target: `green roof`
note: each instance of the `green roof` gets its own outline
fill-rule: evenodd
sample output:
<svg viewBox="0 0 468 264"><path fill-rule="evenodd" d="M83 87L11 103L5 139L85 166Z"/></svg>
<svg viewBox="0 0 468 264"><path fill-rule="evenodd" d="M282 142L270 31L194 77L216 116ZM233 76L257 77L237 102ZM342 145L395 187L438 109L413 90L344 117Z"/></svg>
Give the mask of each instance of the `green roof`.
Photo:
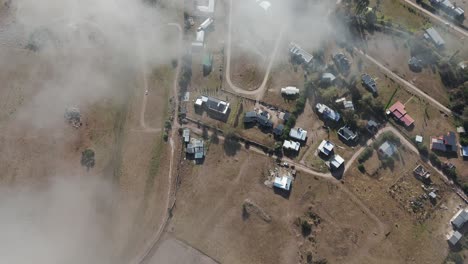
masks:
<svg viewBox="0 0 468 264"><path fill-rule="evenodd" d="M208 53L206 54L204 54L203 58L203 62L202 62L204 66L211 66L213 61L213 57L212 54Z"/></svg>

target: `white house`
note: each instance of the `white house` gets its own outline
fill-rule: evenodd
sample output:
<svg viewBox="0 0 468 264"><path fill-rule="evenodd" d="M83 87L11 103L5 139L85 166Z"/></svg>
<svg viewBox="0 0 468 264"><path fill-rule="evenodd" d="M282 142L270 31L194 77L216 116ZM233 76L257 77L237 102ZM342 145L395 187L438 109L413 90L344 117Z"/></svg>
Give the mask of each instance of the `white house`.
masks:
<svg viewBox="0 0 468 264"><path fill-rule="evenodd" d="M207 29L214 21L214 19L210 17L211 18L208 18L203 22L201 24L198 28L197 31L203 31Z"/></svg>
<svg viewBox="0 0 468 264"><path fill-rule="evenodd" d="M300 143L293 141L285 140L283 144L283 148L287 150L293 150L297 152L299 151L300 147Z"/></svg>
<svg viewBox="0 0 468 264"><path fill-rule="evenodd" d="M323 140L320 144L318 148L319 151L325 155L328 156L333 152L334 144L331 142L327 140Z"/></svg>
<svg viewBox="0 0 468 264"><path fill-rule="evenodd" d="M281 88L281 92L282 94L290 96L299 94L299 89L297 87L287 86L289 87Z"/></svg>
<svg viewBox="0 0 468 264"><path fill-rule="evenodd" d="M468 212L464 209L460 209L453 217L450 221L452 224L456 229L460 229L464 226L467 221L468 223Z"/></svg>
<svg viewBox="0 0 468 264"><path fill-rule="evenodd" d="M214 13L215 5L215 0L206 0L202 1L198 0L197 3L204 3L204 5L202 4L196 6L196 10L198 14L198 15L205 16L209 16L213 14Z"/></svg>
<svg viewBox="0 0 468 264"><path fill-rule="evenodd" d="M301 141L305 141L307 138L307 131L301 128L294 128L290 130L289 136L294 139Z"/></svg>
<svg viewBox="0 0 468 264"><path fill-rule="evenodd" d="M276 176L273 183L273 186L277 188L283 189L289 191L291 186L292 180L293 179L289 176Z"/></svg>
<svg viewBox="0 0 468 264"><path fill-rule="evenodd" d="M338 155L334 155L334 156L330 161L330 168L333 169L337 169L341 167L344 163L344 159L340 156Z"/></svg>

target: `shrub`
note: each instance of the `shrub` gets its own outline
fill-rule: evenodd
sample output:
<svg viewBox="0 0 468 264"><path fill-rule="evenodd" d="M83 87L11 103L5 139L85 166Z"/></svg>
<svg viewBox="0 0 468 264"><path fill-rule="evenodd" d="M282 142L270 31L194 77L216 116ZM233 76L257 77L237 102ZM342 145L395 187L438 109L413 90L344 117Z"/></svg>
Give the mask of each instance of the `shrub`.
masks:
<svg viewBox="0 0 468 264"><path fill-rule="evenodd" d="M309 235L310 235L311 231L312 231L312 227L310 223L306 220L302 220L301 223L301 231L303 236L306 237Z"/></svg>
<svg viewBox="0 0 468 264"><path fill-rule="evenodd" d="M366 172L364 165L360 163L359 165L358 163L358 167L359 171L363 172L361 173L365 173L365 170Z"/></svg>
<svg viewBox="0 0 468 264"><path fill-rule="evenodd" d="M95 155L94 151L90 149L87 149L82 152L81 163L81 165L86 167L88 169L92 167L94 167L95 163Z"/></svg>
<svg viewBox="0 0 468 264"><path fill-rule="evenodd" d="M416 143L416 146L418 150L421 155L427 157L429 153L428 148L427 146L422 143Z"/></svg>
<svg viewBox="0 0 468 264"><path fill-rule="evenodd" d="M367 147L361 154L358 159L359 164L360 163L363 163L371 157L373 153L373 148Z"/></svg>
<svg viewBox="0 0 468 264"><path fill-rule="evenodd" d="M168 120L166 120L165 123L165 125L164 125L166 129L171 129L172 125L170 121Z"/></svg>
<svg viewBox="0 0 468 264"><path fill-rule="evenodd" d="M440 168L442 164L442 163L438 157L434 153L430 153L429 155L429 159L431 162L435 167Z"/></svg>
<svg viewBox="0 0 468 264"><path fill-rule="evenodd" d="M168 133L165 131L163 135L163 140L167 142L168 140Z"/></svg>

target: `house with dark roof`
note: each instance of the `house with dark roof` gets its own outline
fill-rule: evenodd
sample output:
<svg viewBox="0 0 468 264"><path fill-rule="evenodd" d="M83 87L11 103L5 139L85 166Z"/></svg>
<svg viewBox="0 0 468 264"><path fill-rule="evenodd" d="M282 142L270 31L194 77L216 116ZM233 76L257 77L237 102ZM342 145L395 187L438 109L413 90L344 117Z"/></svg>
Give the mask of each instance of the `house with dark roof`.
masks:
<svg viewBox="0 0 468 264"><path fill-rule="evenodd" d="M351 64L349 60L343 53L340 52L335 54L332 57L333 60L338 69L342 72L348 72L350 69Z"/></svg>
<svg viewBox="0 0 468 264"><path fill-rule="evenodd" d="M271 120L267 116L260 114L258 115L257 116L257 122L260 128L265 129L271 129L273 128L273 124Z"/></svg>
<svg viewBox="0 0 468 264"><path fill-rule="evenodd" d="M388 158L393 156L397 151L397 147L392 143L388 142L390 141L386 141L379 147L378 151L379 155L384 158Z"/></svg>
<svg viewBox="0 0 468 264"><path fill-rule="evenodd" d="M463 20L464 18L464 10L460 7L455 5L451 2L448 0L430 0L431 4L436 7L442 10L448 15L455 19L459 20Z"/></svg>
<svg viewBox="0 0 468 264"><path fill-rule="evenodd" d="M435 150L443 152L456 152L457 150L457 141L455 132L450 131L445 135L438 137L431 137L430 148L431 150Z"/></svg>
<svg viewBox="0 0 468 264"><path fill-rule="evenodd" d="M366 128L368 132L372 135L377 133L379 128L379 124L373 120L369 120L366 125Z"/></svg>
<svg viewBox="0 0 468 264"><path fill-rule="evenodd" d="M323 73L322 77L321 78L321 84L325 85L329 85L333 84L334 80L335 82L336 76L331 73L326 72L328 73Z"/></svg>
<svg viewBox="0 0 468 264"><path fill-rule="evenodd" d="M317 105L316 103L316 109L324 118L337 122L339 121L341 117L339 113L333 110L329 107L326 105L318 103Z"/></svg>
<svg viewBox="0 0 468 264"><path fill-rule="evenodd" d="M273 132L274 136L278 137L282 136L284 129L284 125L282 124L280 124L276 126L273 130Z"/></svg>
<svg viewBox="0 0 468 264"><path fill-rule="evenodd" d="M375 95L378 94L377 87L377 85L374 79L368 74L362 74L361 79L363 86L373 94Z"/></svg>
<svg viewBox="0 0 468 264"><path fill-rule="evenodd" d="M355 142L358 138L358 134L351 130L352 129L348 126L342 126L337 132L340 138L347 142Z"/></svg>
<svg viewBox="0 0 468 264"><path fill-rule="evenodd" d="M408 64L410 69L415 72L420 72L422 69L422 61L413 56L410 60L409 58Z"/></svg>
<svg viewBox="0 0 468 264"><path fill-rule="evenodd" d="M254 125L257 121L257 116L258 116L257 112L253 111L250 111L245 113L243 121L246 124L250 124Z"/></svg>
<svg viewBox="0 0 468 264"><path fill-rule="evenodd" d="M400 122L406 126L404 127L409 127L413 125L414 125L414 119L406 112L405 107L400 101L398 101L388 109L387 112L388 115L393 115L394 119Z"/></svg>
<svg viewBox="0 0 468 264"><path fill-rule="evenodd" d="M460 209L452 218L450 221L454 228L457 229L461 229L468 221L468 211L464 209Z"/></svg>

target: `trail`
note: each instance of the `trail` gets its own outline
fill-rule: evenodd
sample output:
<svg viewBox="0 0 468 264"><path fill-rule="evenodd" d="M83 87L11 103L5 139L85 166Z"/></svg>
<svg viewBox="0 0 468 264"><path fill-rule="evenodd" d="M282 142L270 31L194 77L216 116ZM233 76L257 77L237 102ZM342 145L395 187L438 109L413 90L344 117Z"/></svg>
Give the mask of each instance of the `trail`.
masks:
<svg viewBox="0 0 468 264"><path fill-rule="evenodd" d="M226 80L231 89L235 91L236 93L246 95L255 95L257 103L263 96L265 92L266 86L274 61L279 49L284 32L286 28L286 25L283 25L281 28L272 53L270 59L264 78L261 85L257 88L253 90L248 90L238 87L234 85L231 79L231 62L232 40L232 12L233 0L230 0L230 4L228 26L228 34L227 49L226 72Z"/></svg>

